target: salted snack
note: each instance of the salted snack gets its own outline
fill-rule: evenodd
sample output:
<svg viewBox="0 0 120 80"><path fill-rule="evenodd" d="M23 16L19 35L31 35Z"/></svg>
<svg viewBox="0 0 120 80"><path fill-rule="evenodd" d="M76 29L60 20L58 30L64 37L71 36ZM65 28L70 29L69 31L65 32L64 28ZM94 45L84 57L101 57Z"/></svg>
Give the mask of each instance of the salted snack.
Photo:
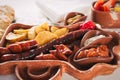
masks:
<svg viewBox="0 0 120 80"><path fill-rule="evenodd" d="M9 6L5 5L1 5L0 8L0 40L2 36L9 24L13 22L11 21L14 21L15 16L14 9Z"/></svg>
<svg viewBox="0 0 120 80"><path fill-rule="evenodd" d="M119 5L120 1L118 0L98 0L95 2L93 2L92 6L92 10L91 17L94 22L99 23L102 27L103 28L120 28L120 27L119 24L120 26L119 20L120 22L120 16L119 7L120 3Z"/></svg>

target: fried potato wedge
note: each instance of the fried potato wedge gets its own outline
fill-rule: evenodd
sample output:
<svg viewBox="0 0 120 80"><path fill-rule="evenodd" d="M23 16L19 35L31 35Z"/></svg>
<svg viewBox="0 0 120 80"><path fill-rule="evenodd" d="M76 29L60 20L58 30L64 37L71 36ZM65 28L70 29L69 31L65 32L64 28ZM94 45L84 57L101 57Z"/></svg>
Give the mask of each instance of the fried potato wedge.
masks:
<svg viewBox="0 0 120 80"><path fill-rule="evenodd" d="M36 42L37 40L38 46L40 46L47 43L48 42L54 39L58 38L59 37L55 34L48 31L41 31L43 32L39 32L39 33L35 38Z"/></svg>
<svg viewBox="0 0 120 80"><path fill-rule="evenodd" d="M69 30L66 28L62 28L57 30L53 33L55 34L59 37L67 33L68 33Z"/></svg>
<svg viewBox="0 0 120 80"><path fill-rule="evenodd" d="M33 40L31 39L35 39L36 35L35 31L35 27L33 27L29 29L28 32L28 39Z"/></svg>
<svg viewBox="0 0 120 80"><path fill-rule="evenodd" d="M43 23L42 25L36 26L34 27L36 27L35 30L35 31L37 34L42 31L49 31L49 27L48 23Z"/></svg>
<svg viewBox="0 0 120 80"><path fill-rule="evenodd" d="M13 33L18 34L26 33L27 34L28 33L28 29L15 29L14 28Z"/></svg>
<svg viewBox="0 0 120 80"><path fill-rule="evenodd" d="M51 32L53 32L54 33L57 29L58 31L58 28L54 26L51 27Z"/></svg>
<svg viewBox="0 0 120 80"><path fill-rule="evenodd" d="M24 40L26 37L26 33L18 34L16 34L11 32L6 36L6 40L7 40L11 43L12 43Z"/></svg>

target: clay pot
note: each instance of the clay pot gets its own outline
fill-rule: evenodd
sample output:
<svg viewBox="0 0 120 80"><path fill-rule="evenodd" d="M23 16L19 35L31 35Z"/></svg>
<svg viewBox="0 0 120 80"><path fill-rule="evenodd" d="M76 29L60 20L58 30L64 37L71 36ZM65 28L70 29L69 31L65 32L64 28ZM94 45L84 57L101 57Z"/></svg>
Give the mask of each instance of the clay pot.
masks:
<svg viewBox="0 0 120 80"><path fill-rule="evenodd" d="M95 2L92 3L91 14L91 18L94 22L99 23L102 27L103 28L120 28L120 12L110 11L103 11L95 10L93 7L95 3ZM119 0L119 2L120 2L120 1Z"/></svg>

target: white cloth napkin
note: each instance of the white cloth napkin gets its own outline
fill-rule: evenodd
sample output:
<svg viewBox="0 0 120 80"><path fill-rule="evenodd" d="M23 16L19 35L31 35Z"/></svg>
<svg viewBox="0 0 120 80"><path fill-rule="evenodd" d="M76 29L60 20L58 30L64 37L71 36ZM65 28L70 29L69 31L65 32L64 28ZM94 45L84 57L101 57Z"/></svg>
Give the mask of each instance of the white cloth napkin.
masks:
<svg viewBox="0 0 120 80"><path fill-rule="evenodd" d="M62 17L69 12L77 11L85 14L86 15L90 15L90 11L91 3L95 0L37 0L37 2L36 2L42 13L47 17L53 22L59 21L61 18Z"/></svg>

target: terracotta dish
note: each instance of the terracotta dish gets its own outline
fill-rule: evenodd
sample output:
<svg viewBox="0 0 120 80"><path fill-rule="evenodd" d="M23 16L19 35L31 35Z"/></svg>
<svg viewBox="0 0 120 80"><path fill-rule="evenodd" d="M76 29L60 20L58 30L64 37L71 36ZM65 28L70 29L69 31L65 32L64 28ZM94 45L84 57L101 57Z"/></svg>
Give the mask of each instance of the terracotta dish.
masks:
<svg viewBox="0 0 120 80"><path fill-rule="evenodd" d="M103 28L120 28L119 24L120 26L120 12L110 11L103 11L95 10L93 7L95 3L94 1L92 4L92 6L91 10L92 10L91 14L91 18L94 22L99 23L102 27ZM119 2L118 0L117 2Z"/></svg>
<svg viewBox="0 0 120 80"><path fill-rule="evenodd" d="M86 40L88 40L90 38L101 35L105 36L106 37L101 37L101 38L94 40L88 44L85 45L89 45L100 44L107 44L112 40L112 36L109 34L103 31L97 30L90 30L92 31L88 31L83 37L81 41L81 42L80 46L83 47L84 47Z"/></svg>
<svg viewBox="0 0 120 80"><path fill-rule="evenodd" d="M109 56L105 57L89 57L78 59L76 59L76 58L80 51L87 49L94 48L95 48L100 45L89 45L89 46L81 48L75 55L73 59L76 64L80 66L87 66L91 64L99 63L103 62L101 63L105 62L103 63L110 63L114 58L113 52L112 51L110 47L109 48Z"/></svg>
<svg viewBox="0 0 120 80"><path fill-rule="evenodd" d="M44 45L31 50L29 50L26 52L22 52L18 54L22 58L18 58L18 55L17 57L18 59L15 58L9 61L3 62L0 63L0 75L4 75L13 73L17 76L18 80L40 80L38 79L45 80L49 80L47 79L56 80L60 80L64 72L69 74L77 79L82 80L91 80L95 77L99 75L107 75L113 73L119 66L120 68L120 62L119 64L120 58L119 60L120 55L118 55L118 52L120 52L119 47L115 47L119 45L120 38L119 34L115 32L103 31L103 32L100 30L93 30L91 34L89 35L94 36L92 33L96 34L94 35L101 34L105 35L108 40L102 40L105 42L102 44L110 44L110 49L108 46L109 52L109 56L106 58L92 58L84 59L83 63L79 62L82 61L81 59L77 60L74 59L74 56L77 55L77 51L79 52L80 50L87 49L91 47L93 48L96 47L97 43L91 46L88 46L80 48L80 42L87 33L89 30L88 31L84 30L79 30L73 29L68 33L55 40L51 41ZM21 24L15 23L17 24L11 24L7 29L0 43L0 46L3 47L6 45L6 41L5 38L8 33L14 29L23 28L23 29L27 29L32 27L31 25L27 25ZM54 59L50 58L47 57L46 59L42 60L39 59L40 53L46 53L50 51L51 53L51 49L53 51L53 52L59 50L57 49L59 48L55 49L57 47L60 47L63 52L55 54L56 56L52 55L55 53L51 54L51 55L58 58ZM88 63L95 63L87 67L86 66L81 66L81 64L85 64L85 65ZM63 46L61 47L60 45L62 42ZM11 54L11 55L15 55L18 53L13 53L15 54ZM36 56L38 56L36 61L35 58ZM64 58L67 58L67 60L62 59ZM69 52L70 55L69 56L67 52ZM74 25L75 27L79 25ZM65 50L69 50L70 51L65 51ZM96 60L96 62L94 61L92 60ZM87 38L89 38L88 36ZM72 28L72 25L71 26ZM89 60L91 61L88 61Z"/></svg>
<svg viewBox="0 0 120 80"><path fill-rule="evenodd" d="M5 39L7 34L13 30L14 29L20 29L18 28L28 29L32 27L32 25L27 25L16 23L14 23L12 24L8 27L3 35L3 36L0 41L0 46L5 46L6 44L6 39Z"/></svg>
<svg viewBox="0 0 120 80"><path fill-rule="evenodd" d="M85 21L87 17L87 16L84 15L84 14L77 12L72 12L68 13L66 16L65 14L64 21L64 25L70 25L67 23L68 19L72 18L78 15L79 15L81 16L77 18L71 23L69 24L74 24L78 22Z"/></svg>

